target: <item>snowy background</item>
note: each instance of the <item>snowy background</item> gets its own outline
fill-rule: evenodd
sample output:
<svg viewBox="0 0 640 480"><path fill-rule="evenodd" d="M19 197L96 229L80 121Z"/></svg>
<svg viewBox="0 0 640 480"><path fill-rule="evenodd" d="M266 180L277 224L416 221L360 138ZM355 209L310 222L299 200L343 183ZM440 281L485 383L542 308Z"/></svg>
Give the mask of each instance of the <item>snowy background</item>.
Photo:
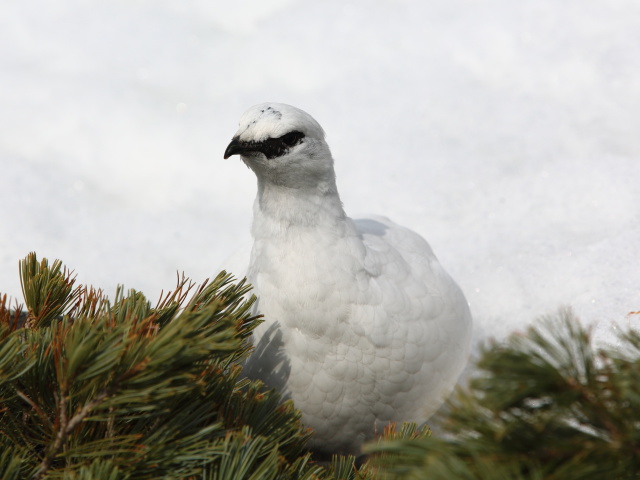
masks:
<svg viewBox="0 0 640 480"><path fill-rule="evenodd" d="M243 111L257 102L280 101L309 111L325 128L336 162L338 183L347 213L381 213L423 234L466 293L476 321L476 338L501 337L566 304L606 338L612 327L639 323L640 286L640 3L636 0L528 0L340 1L264 0L239 1L79 0L4 0L0 6L0 291L21 300L17 262L32 250L51 260L58 257L78 273L78 280L114 293L117 283L144 291L154 302L161 290L173 288L178 270L199 281L216 274L227 256L248 240L256 177L235 157L226 161L221 158Z"/></svg>

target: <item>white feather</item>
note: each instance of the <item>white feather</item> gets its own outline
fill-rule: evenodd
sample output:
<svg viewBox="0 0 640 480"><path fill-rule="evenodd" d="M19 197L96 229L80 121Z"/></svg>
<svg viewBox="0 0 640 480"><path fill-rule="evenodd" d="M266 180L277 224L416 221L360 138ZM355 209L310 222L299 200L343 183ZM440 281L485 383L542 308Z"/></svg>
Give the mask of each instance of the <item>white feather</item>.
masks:
<svg viewBox="0 0 640 480"><path fill-rule="evenodd" d="M242 116L238 130L224 157L237 153L257 175L258 187L252 230L254 241L246 274L259 300L255 307L265 320L254 332L255 351L246 366L246 373L281 391L285 398L291 398L302 413L303 422L315 431L311 447L328 452L358 453L361 445L389 422L426 421L449 395L467 361L471 335L471 315L461 290L442 268L425 239L383 217L352 220L345 215L336 187L333 160L320 125L305 112L287 105L270 103L254 106ZM276 139L292 131L302 132L304 139L272 158L260 152L265 141Z"/></svg>

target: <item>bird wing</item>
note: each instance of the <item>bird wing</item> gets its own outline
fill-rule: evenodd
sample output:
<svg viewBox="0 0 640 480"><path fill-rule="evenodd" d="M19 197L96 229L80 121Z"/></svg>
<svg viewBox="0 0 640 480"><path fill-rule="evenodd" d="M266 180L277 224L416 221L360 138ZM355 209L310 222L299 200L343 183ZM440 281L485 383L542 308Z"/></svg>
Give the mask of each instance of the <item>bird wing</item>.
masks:
<svg viewBox="0 0 640 480"><path fill-rule="evenodd" d="M444 270L426 241L416 233L395 223L384 217L376 216L353 220L366 248L364 267L369 277L368 288L362 290L352 310L352 327L354 332L369 339L373 346L369 353L372 366L369 381L377 384L370 391L374 397L370 400L379 405L394 404L397 412L404 410L414 415L431 414L453 386L466 361L471 331L471 319L467 303L460 289ZM388 417L391 412L379 411L378 418ZM420 397L426 400L421 409L415 409L421 402ZM366 381L366 373L360 381Z"/></svg>

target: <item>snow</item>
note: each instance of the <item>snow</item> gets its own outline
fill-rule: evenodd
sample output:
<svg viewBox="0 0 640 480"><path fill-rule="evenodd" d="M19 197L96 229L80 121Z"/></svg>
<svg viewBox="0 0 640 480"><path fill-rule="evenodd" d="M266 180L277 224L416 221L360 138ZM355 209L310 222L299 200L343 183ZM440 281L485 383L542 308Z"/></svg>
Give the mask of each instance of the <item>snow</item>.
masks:
<svg viewBox="0 0 640 480"><path fill-rule="evenodd" d="M177 270L199 281L216 274L224 259L248 239L256 178L236 159L221 159L241 113L254 104L272 100L296 105L312 114L324 128L336 162L338 186L348 214L381 213L425 235L443 264L466 292L476 324L476 340L503 336L567 304L606 341L613 329L637 324L640 316L627 314L640 310L640 114L640 4L634 0L524 1L495 0L306 2L299 0L114 2L105 0L7 1L0 8L0 291L21 299L17 262L31 250L48 259L60 258L78 273L78 280L114 293L117 283L143 291L152 299L174 286Z"/></svg>

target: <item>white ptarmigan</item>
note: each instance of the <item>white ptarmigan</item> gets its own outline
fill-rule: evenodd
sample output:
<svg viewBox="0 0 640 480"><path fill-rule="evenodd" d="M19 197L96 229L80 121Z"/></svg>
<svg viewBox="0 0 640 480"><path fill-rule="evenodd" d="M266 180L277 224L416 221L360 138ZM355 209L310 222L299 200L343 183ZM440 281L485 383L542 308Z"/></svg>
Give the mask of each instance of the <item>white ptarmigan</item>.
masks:
<svg viewBox="0 0 640 480"><path fill-rule="evenodd" d="M437 410L454 386L468 359L472 320L465 297L456 284L443 269L424 238L382 216L354 220L346 216L336 186L333 159L322 128L308 113L286 104L266 103L251 107L240 119L240 127L223 155L225 159L237 153L258 178L252 230L254 241L246 275L259 299L254 308L265 317L253 335L255 350L245 366L247 375L277 389L301 410L303 423L315 431L310 447L328 453L359 453L361 445L390 422L414 421L422 424Z"/></svg>

